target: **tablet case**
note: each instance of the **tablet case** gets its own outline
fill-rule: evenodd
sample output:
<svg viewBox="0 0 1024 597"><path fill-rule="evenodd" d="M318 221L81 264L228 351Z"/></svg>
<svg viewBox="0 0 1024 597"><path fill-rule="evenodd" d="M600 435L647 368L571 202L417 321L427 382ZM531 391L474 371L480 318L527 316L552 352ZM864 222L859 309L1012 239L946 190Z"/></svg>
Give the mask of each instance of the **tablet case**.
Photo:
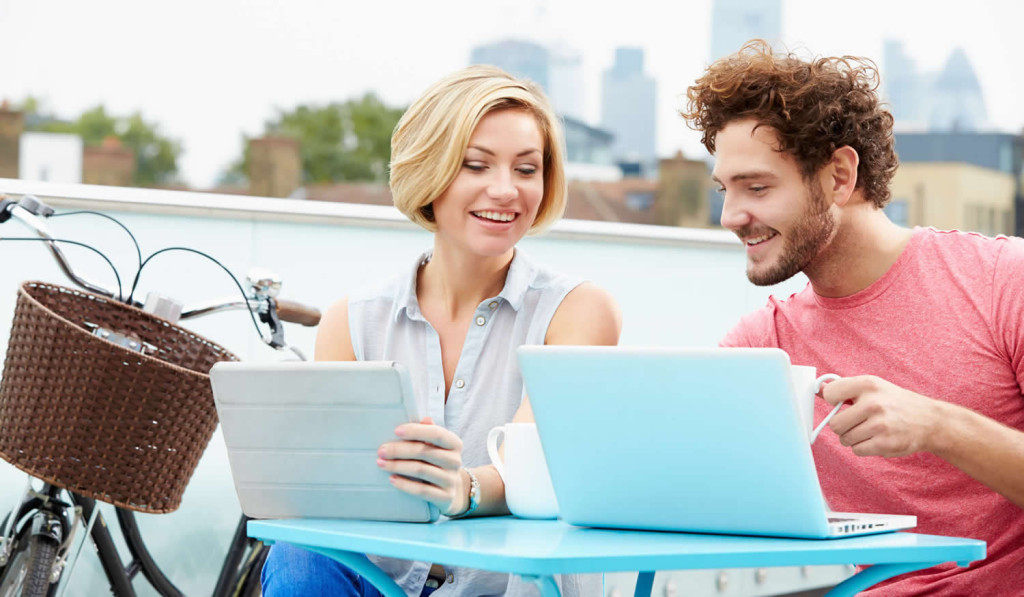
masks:
<svg viewBox="0 0 1024 597"><path fill-rule="evenodd" d="M438 518L438 510L428 502L395 489L389 482L389 473L376 466L378 446L395 439L394 428L403 423L419 420L408 373L400 364L388 361L355 362L219 362L209 372L234 482L243 513L253 518L339 518L415 522L432 522Z"/></svg>

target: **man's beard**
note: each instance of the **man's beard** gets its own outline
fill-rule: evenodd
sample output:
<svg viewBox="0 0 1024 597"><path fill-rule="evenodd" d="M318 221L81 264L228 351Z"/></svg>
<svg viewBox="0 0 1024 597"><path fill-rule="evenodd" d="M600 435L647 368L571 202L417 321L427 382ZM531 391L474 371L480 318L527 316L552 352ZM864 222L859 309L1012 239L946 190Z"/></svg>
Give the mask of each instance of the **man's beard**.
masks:
<svg viewBox="0 0 1024 597"><path fill-rule="evenodd" d="M819 182L815 180L807 183L807 208L804 213L791 229L787 232L781 254L776 264L763 271L756 271L752 263L747 270L747 278L754 284L760 286L768 286L777 284L787 280L803 270L819 253L832 236L835 226L835 221L826 203L823 191Z"/></svg>

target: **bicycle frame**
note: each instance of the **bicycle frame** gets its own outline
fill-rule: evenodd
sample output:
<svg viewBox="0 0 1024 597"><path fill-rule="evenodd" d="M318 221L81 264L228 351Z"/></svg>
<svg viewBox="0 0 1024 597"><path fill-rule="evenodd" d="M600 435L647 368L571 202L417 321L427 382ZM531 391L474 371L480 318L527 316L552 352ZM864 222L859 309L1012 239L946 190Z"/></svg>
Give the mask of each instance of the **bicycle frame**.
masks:
<svg viewBox="0 0 1024 597"><path fill-rule="evenodd" d="M89 535L81 541L91 540L95 546L103 571L115 596L131 597L136 594L131 582L140 572L160 595L167 597L182 597L183 593L164 574L146 547L133 511L115 506L116 517L131 558L126 566L95 500L44 482L41 491L32 490L31 481L26 495L0 526L0 579L8 572L5 568L9 563L3 555L14 551L15 543L25 536L45 533L60 546L52 570L50 594L57 588L56 580L73 569L77 554L71 560L71 566L64 570L78 524L85 524ZM272 274L261 272L256 280L250 279L252 295L242 300L236 297L211 301L186 310L166 297L147 298L145 304L132 301L138 307L160 304L160 315L172 320L194 318L226 310L242 309L252 311L271 331L260 339L277 350L291 350L304 360L304 355L284 342L282 320L314 325L320 320L318 310L275 298L282 283ZM34 231L48 247L63 271L72 282L90 292L110 297L118 295L77 275L41 220L54 211L33 197L25 196L17 203L0 196L0 223L13 216ZM233 594L238 584L262 558L245 560L246 552L260 544L246 535L247 518L243 513L236 528L213 592L213 597L225 597ZM67 496L67 502L60 499L62 493Z"/></svg>

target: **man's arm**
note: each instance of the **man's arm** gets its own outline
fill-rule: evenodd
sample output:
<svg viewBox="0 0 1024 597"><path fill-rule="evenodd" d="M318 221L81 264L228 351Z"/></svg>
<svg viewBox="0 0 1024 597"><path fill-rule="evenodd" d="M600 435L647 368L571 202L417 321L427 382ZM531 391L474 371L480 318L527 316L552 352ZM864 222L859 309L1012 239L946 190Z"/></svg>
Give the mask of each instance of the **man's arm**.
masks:
<svg viewBox="0 0 1024 597"><path fill-rule="evenodd" d="M963 407L930 398L907 390L875 376L857 376L834 381L823 388L822 396L831 406L852 400L852 406L841 411L830 421L829 426L840 438L841 442L859 456L899 457L921 452L931 453L945 460L975 479L1004 496L1019 507L1024 508L1024 433Z"/></svg>

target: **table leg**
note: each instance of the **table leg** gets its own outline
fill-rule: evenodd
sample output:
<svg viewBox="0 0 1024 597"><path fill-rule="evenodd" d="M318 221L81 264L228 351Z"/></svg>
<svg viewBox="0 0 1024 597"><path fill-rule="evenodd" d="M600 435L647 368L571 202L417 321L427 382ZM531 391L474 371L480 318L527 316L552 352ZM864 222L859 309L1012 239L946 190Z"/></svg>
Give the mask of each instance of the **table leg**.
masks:
<svg viewBox="0 0 1024 597"><path fill-rule="evenodd" d="M538 587L541 597L561 597L561 594L556 582L552 576L543 576L521 575L521 577L524 581L533 583Z"/></svg>
<svg viewBox="0 0 1024 597"><path fill-rule="evenodd" d="M639 572L638 575L634 593L634 597L650 597L653 589L653 584L655 572L651 571L652 572Z"/></svg>
<svg viewBox="0 0 1024 597"><path fill-rule="evenodd" d="M342 564L355 572L368 581L381 592L384 597L406 597L405 592L386 574L375 565L363 554L340 550L321 548L310 546L302 546L303 548L328 557Z"/></svg>
<svg viewBox="0 0 1024 597"><path fill-rule="evenodd" d="M918 562L916 563L905 563L875 564L848 578L836 586L826 594L826 597L852 597L858 593L882 581L904 573L928 568L944 562Z"/></svg>

